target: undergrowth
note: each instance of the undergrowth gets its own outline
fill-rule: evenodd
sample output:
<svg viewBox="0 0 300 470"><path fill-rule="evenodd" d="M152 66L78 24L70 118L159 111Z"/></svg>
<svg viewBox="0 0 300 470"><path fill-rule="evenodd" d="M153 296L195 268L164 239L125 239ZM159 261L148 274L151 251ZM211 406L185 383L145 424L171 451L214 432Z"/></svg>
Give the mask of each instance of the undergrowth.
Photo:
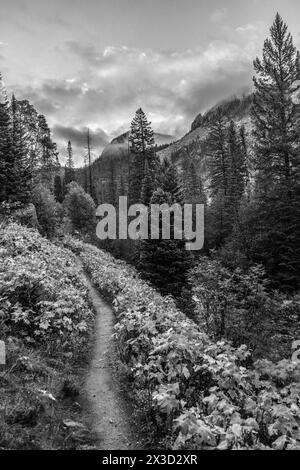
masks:
<svg viewBox="0 0 300 470"><path fill-rule="evenodd" d="M265 359L254 362L246 346L234 347L227 341L212 341L201 328L179 311L171 298L163 297L142 280L134 268L104 252L67 236L63 243L80 256L84 266L101 293L111 299L116 317L115 338L120 358L125 367L140 409L155 431L155 439L160 441L161 448L186 449L300 449L300 410L299 406L300 378L300 363L286 359L275 363Z"/></svg>
<svg viewBox="0 0 300 470"><path fill-rule="evenodd" d="M82 275L76 264L74 254L68 250L55 245L39 235L37 231L13 223L0 227L0 340L5 341L7 358L5 370L0 371L0 449L72 449L92 445L94 438L81 420L81 405L77 402L80 387L81 375L89 349L88 342L93 324L93 314L89 304L87 289Z"/></svg>

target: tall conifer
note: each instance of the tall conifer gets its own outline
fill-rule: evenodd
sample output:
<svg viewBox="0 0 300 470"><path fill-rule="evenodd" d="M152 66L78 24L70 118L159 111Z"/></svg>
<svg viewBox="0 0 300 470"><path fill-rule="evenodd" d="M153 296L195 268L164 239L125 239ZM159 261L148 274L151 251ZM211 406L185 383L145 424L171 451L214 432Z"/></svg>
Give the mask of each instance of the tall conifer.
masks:
<svg viewBox="0 0 300 470"><path fill-rule="evenodd" d="M257 242L256 251L258 260L263 261L276 286L289 289L299 286L300 258L299 226L300 198L299 178L300 174L300 114L299 105L295 104L292 98L295 82L300 79L299 58L299 53L294 46L292 37L278 12L270 31L270 38L266 39L264 43L262 60L257 58L254 62L255 73L254 82L255 89L252 116L254 125L256 185L255 192L257 208L257 233L261 234Z"/></svg>
<svg viewBox="0 0 300 470"><path fill-rule="evenodd" d="M155 144L153 131L151 125L142 109L139 107L131 124L129 139L129 143L131 158L129 176L129 200L130 204L138 203L141 200L142 186L145 175L146 166L146 162L150 172L154 174L157 164L157 160L155 152Z"/></svg>
<svg viewBox="0 0 300 470"><path fill-rule="evenodd" d="M2 83L2 78L0 74L0 202L8 201L9 193L8 182L7 178L9 174L13 171L14 163L12 149L11 119L9 113L9 105L6 93Z"/></svg>
<svg viewBox="0 0 300 470"><path fill-rule="evenodd" d="M70 183L73 181L76 181L75 171L74 167L73 152L71 141L69 139L67 147L67 160L65 168L65 187Z"/></svg>
<svg viewBox="0 0 300 470"><path fill-rule="evenodd" d="M13 94L11 102L11 121L12 143L13 165L7 177L7 183L9 186L10 197L12 201L18 201L25 204L29 202L31 198L32 185L35 168L35 161L34 154L30 151L29 140L22 122L22 117L18 106L18 102Z"/></svg>

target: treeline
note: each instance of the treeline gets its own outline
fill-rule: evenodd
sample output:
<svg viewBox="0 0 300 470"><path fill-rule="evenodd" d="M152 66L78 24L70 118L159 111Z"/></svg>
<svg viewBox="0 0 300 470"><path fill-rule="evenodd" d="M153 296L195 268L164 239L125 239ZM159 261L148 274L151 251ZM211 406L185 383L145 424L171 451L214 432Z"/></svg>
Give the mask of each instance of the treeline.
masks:
<svg viewBox="0 0 300 470"><path fill-rule="evenodd" d="M31 195L34 184L38 175L42 183L49 184L49 178L51 174L59 165L57 148L51 137L51 132L48 126L46 119L43 115L38 114L34 107L26 100L18 101L13 94L11 101L9 101L0 76L0 192L0 203L12 204L19 203L27 204L31 199Z"/></svg>
<svg viewBox="0 0 300 470"><path fill-rule="evenodd" d="M42 234L51 237L61 232L72 230L92 231L95 224L95 204L90 195L85 192L83 188L76 184L76 177L74 165L72 145L69 140L67 147L67 161L63 168L59 161L59 155L56 144L52 138L51 131L44 116L38 113L32 104L27 100L17 100L14 94L9 101L0 76L0 213L1 219L8 216L15 218L31 226L39 228Z"/></svg>

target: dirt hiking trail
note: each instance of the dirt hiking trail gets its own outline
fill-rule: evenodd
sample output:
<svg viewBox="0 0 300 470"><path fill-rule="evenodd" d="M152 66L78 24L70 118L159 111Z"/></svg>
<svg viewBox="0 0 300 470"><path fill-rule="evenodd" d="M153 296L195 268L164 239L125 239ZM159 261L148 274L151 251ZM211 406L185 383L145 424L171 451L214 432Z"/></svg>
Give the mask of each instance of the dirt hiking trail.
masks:
<svg viewBox="0 0 300 470"><path fill-rule="evenodd" d="M122 399L118 382L113 372L113 364L115 355L112 341L113 327L113 313L111 308L101 297L80 264L84 276L89 290L90 297L96 316L95 323L94 342L91 362L87 373L84 390L88 404L88 412L92 427L98 438L97 448L103 450L119 450L142 449L141 444L139 443L130 423L128 405Z"/></svg>

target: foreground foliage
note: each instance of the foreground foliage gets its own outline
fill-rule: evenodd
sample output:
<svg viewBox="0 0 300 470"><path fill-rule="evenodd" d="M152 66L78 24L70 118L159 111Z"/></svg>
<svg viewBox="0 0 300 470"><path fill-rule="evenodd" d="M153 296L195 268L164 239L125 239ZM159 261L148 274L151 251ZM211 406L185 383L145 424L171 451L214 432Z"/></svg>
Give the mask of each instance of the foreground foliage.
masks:
<svg viewBox="0 0 300 470"><path fill-rule="evenodd" d="M7 350L7 363L6 370L0 374L0 448L19 449L33 449L72 448L76 447L74 433L64 423L64 419L76 416L79 410L71 398L76 396L76 369L80 367L87 345L93 317L88 301L87 290L73 254L66 249L56 246L40 236L36 230L30 229L12 223L0 228L0 339L5 341ZM81 431L80 442L88 438L88 433L81 427L77 427L75 432ZM70 400L65 410L65 399Z"/></svg>
<svg viewBox="0 0 300 470"><path fill-rule="evenodd" d="M157 435L162 436L163 446L178 449L300 449L300 434L299 430L300 416L299 400L300 384L300 363L284 360L276 364L266 360L257 361L251 368L251 356L245 345L235 349L226 341L212 342L200 328L180 312L171 298L161 296L140 279L135 269L94 247L68 237L64 243L79 255L97 287L112 300L117 320L115 327L115 336L121 360L125 363L136 394L143 408L156 427Z"/></svg>

